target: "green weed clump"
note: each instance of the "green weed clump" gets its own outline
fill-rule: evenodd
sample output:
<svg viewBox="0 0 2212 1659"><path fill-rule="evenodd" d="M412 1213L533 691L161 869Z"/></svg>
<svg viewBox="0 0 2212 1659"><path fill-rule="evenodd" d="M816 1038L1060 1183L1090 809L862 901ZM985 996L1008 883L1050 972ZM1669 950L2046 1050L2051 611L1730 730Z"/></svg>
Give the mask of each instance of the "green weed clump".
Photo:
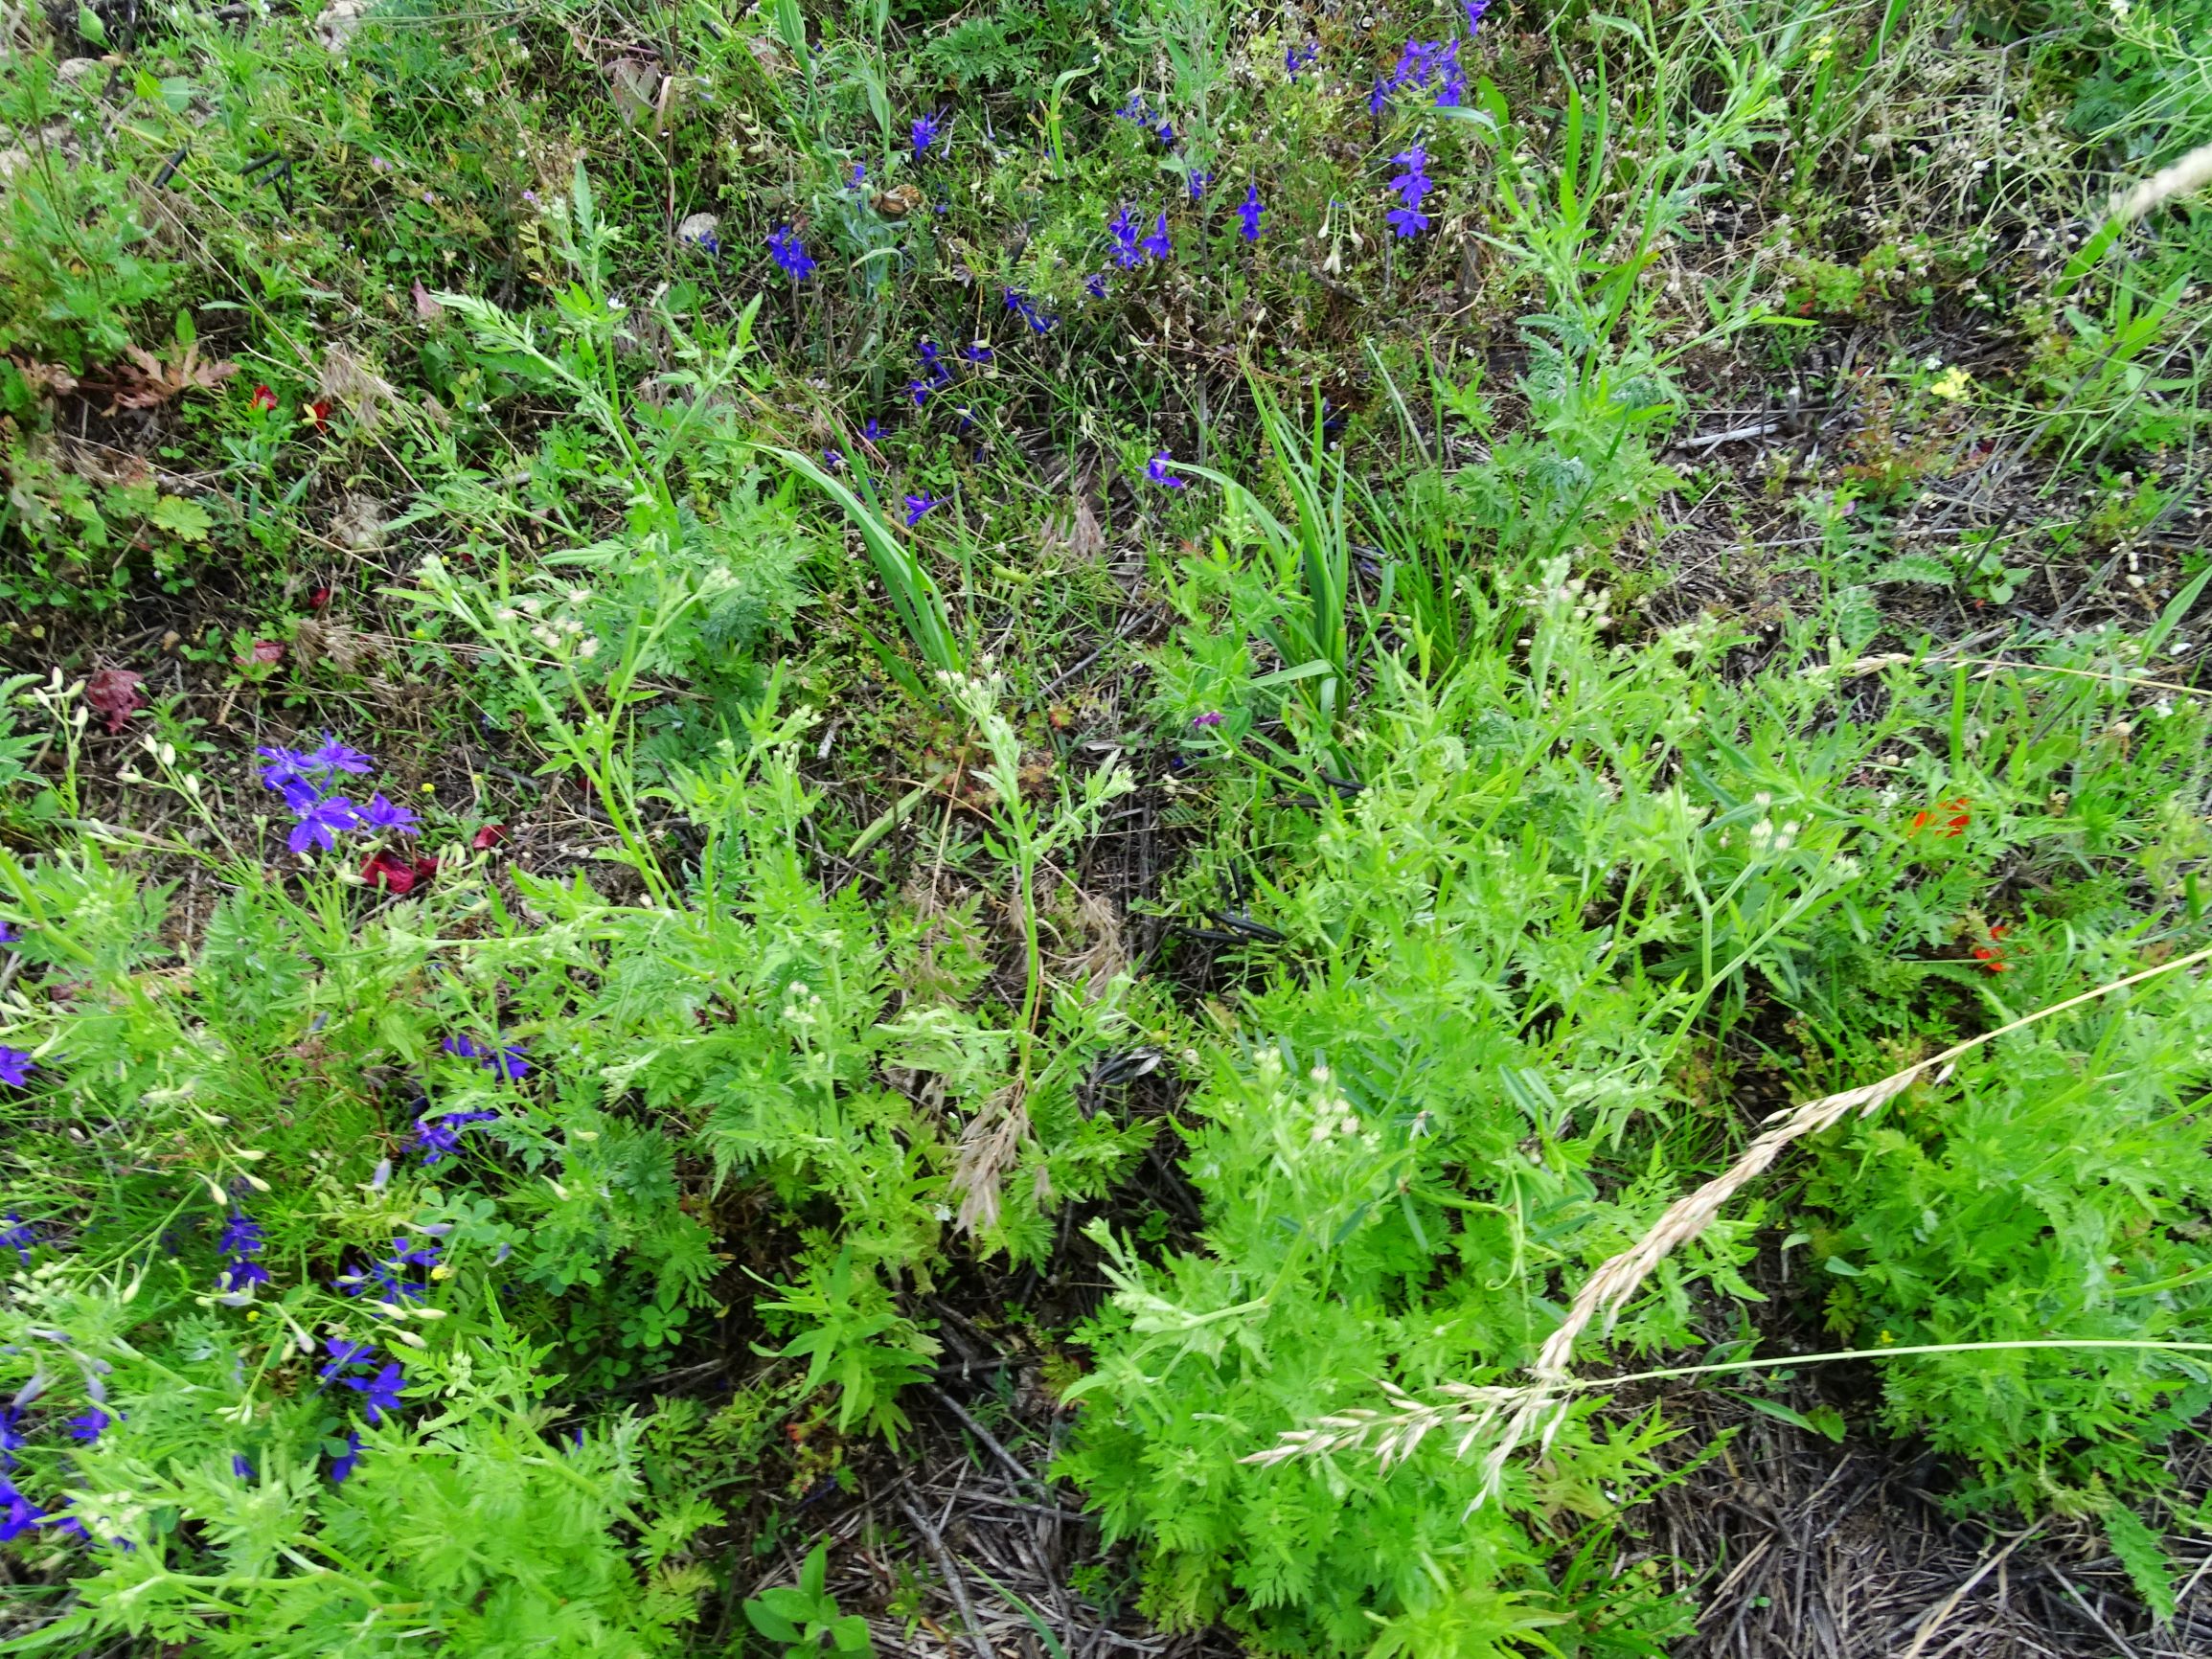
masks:
<svg viewBox="0 0 2212 1659"><path fill-rule="evenodd" d="M0 111L0 1526L22 1651L149 1643L228 1654L866 1652L892 1626L959 1642L987 1585L1058 1650L1080 1647L921 1518L845 1546L812 1537L847 1492L910 1479L980 1356L1028 1506L1065 1480L1099 1524L1058 1612L1228 1631L1257 1654L1662 1654L1695 1628L1699 1588L1643 1529L1643 1504L1702 1469L1676 1394L1794 1363L1833 1398L1786 1422L1923 1441L1957 1511L2094 1519L2152 1620L2178 1614L2160 1538L2207 1515L2178 1459L2212 1407L2205 905L2212 777L2201 658L2203 215L2180 193L2135 217L2106 204L2207 136L2203 0L1985 17L1743 0L1621 11L1446 5L1245 17L1210 0L481 11L389 0L309 14L11 15ZM1773 1113L1888 1079L1873 1110L1769 1150Z"/></svg>

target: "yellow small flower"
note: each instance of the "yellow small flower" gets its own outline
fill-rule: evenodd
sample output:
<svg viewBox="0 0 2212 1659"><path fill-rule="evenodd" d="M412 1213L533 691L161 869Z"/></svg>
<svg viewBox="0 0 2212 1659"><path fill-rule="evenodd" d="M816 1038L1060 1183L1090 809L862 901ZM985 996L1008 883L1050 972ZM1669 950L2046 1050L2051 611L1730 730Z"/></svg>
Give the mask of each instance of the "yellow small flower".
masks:
<svg viewBox="0 0 2212 1659"><path fill-rule="evenodd" d="M451 1276L453 1271L451 1265L441 1263L431 1269L431 1279L438 1281L442 1281Z"/></svg>
<svg viewBox="0 0 2212 1659"><path fill-rule="evenodd" d="M246 1312L245 1317L248 1322L253 1322L258 1321L261 1316L259 1309L250 1309Z"/></svg>
<svg viewBox="0 0 2212 1659"><path fill-rule="evenodd" d="M1973 387L1972 378L1963 368L1955 365L1949 369L1930 385L1929 390L1936 397L1952 401L1962 400L1970 395Z"/></svg>

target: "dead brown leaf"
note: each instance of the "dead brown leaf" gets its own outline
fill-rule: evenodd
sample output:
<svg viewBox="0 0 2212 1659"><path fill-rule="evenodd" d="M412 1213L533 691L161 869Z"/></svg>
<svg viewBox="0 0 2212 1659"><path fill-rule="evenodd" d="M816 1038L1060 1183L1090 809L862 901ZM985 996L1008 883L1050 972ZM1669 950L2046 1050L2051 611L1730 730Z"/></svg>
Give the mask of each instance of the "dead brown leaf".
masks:
<svg viewBox="0 0 2212 1659"><path fill-rule="evenodd" d="M125 347L125 361L111 366L100 387L109 395L108 415L121 408L142 410L159 407L193 390L213 390L237 373L237 365L227 360L202 362L195 342L185 345L171 360L166 362L137 345Z"/></svg>

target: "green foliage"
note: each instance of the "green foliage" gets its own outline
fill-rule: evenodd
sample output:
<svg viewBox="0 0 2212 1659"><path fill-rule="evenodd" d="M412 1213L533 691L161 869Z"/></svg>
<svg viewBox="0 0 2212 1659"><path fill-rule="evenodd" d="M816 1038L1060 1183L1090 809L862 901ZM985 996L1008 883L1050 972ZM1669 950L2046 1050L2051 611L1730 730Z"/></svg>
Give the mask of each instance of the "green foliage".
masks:
<svg viewBox="0 0 2212 1659"><path fill-rule="evenodd" d="M801 1659L802 1655L828 1654L839 1659L865 1659L875 1651L863 1619L851 1615L840 1616L835 1600L826 1593L827 1547L817 1543L805 1559L797 1585L773 1587L743 1602L744 1615L758 1632L771 1641L787 1644L784 1659Z"/></svg>
<svg viewBox="0 0 2212 1659"><path fill-rule="evenodd" d="M142 252L149 235L127 173L78 155L41 130L37 156L15 163L0 195L0 354L14 352L62 363L74 373L117 357L131 341L134 317L170 292L176 266ZM57 112L41 96L53 89L34 78L8 101L18 132L52 121Z"/></svg>
<svg viewBox="0 0 2212 1659"><path fill-rule="evenodd" d="M2172 987L2149 986L2126 1007L2086 1013L2070 1031L2023 1033L1962 1067L1948 1086L1906 1101L1823 1155L1806 1196L1831 1218L1814 1235L1812 1259L1835 1278L1828 1298L1831 1325L1862 1347L2049 1337L2212 1339L2212 1258L2198 1223L2206 1193L2202 1058L2212 1038L2212 997L2184 977ZM2076 1501L2098 1485L2132 1490L2160 1482L2161 1443L2212 1401L2202 1366L2181 1355L2027 1351L1902 1359L1885 1367L1884 1408L1892 1422L1973 1462L1986 1481L2027 1509ZM2035 952L2018 993L2039 1005L2066 984L2060 940L2038 934L2018 946Z"/></svg>
<svg viewBox="0 0 2212 1659"><path fill-rule="evenodd" d="M899 1433L910 1425L894 1399L899 1389L924 1378L939 1346L896 1310L888 1293L874 1274L856 1268L849 1246L829 1261L810 1261L805 1283L762 1305L764 1311L802 1326L799 1333L776 1352L782 1357L808 1359L804 1388L810 1393L833 1382L838 1390L838 1427L844 1430L858 1420L895 1443Z"/></svg>
<svg viewBox="0 0 2212 1659"><path fill-rule="evenodd" d="M1261 1654L1658 1654L1693 1619L1635 1505L1682 1466L1673 1424L1588 1388L1517 1457L1435 1434L1389 1468L1362 1453L1248 1462L1377 1390L1516 1383L1587 1275L1741 1149L1756 1119L2202 945L2211 841L2196 517L2204 216L2183 201L2067 253L2047 231L2203 136L2203 0L1973 16L1770 0L1626 14L1247 14L1211 0L482 11L390 0L368 11L28 19L0 69L0 641L31 673L0 680L0 1398L19 1394L4 1525L30 1650L163 1646L251 1653L868 1651L864 1610L829 1597L827 1550L750 1600L732 1564L815 1526L778 1495L868 1467L850 1436L929 1456L907 1415L954 1297L1077 1408L1053 1450L1121 1548L1063 1581L1181 1628L1220 1621ZM2158 1344L2206 1339L2204 990L2180 972L2011 1035L1789 1158L1676 1253L1578 1356L1781 1353L1821 1321L1881 1359L1881 1425L1936 1446L1974 1505L2094 1514L2153 1617L2175 1610L2164 1456L2212 1402L2205 1367ZM371 746L424 827L296 856L250 751L332 733ZM238 369L148 394L129 370L160 337ZM1464 82L1366 90L1427 37L1454 40ZM1435 173L1426 228L1398 237L1384 217L1413 145ZM1838 1439L1870 1423L1750 1394L1749 1410ZM1105 227L1125 209L1170 251L1122 263ZM1054 1653L1065 1632L981 1573ZM768 233L802 239L818 268L769 260Z"/></svg>

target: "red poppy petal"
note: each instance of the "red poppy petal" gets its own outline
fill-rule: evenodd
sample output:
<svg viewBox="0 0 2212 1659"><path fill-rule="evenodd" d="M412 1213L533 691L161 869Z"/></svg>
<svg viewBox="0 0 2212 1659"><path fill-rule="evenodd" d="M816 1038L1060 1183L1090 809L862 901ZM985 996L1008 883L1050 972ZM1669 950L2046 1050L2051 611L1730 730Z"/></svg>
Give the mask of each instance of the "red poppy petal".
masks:
<svg viewBox="0 0 2212 1659"><path fill-rule="evenodd" d="M507 827L503 824L491 824L481 828L472 838L471 845L474 851L488 851L504 840L507 834Z"/></svg>

